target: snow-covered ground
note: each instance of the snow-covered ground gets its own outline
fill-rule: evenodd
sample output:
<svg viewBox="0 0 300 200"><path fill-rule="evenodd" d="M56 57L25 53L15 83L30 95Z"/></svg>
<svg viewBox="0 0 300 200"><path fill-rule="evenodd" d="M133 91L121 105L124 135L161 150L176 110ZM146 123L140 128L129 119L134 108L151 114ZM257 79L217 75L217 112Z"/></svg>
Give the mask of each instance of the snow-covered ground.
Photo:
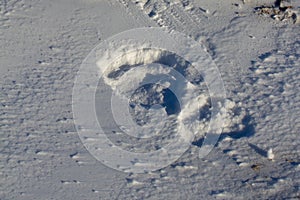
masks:
<svg viewBox="0 0 300 200"><path fill-rule="evenodd" d="M209 0L73 0L53 1L30 0L1 0L0 5L0 83L0 199L157 199L300 199L300 98L299 94L300 64L300 50L299 1L286 2L283 8L275 8L273 0L229 0L225 1ZM73 87L82 63L92 50L107 39L124 31L143 27L158 27L183 33L204 47L201 54L206 53L220 73L226 96L219 110L227 110L223 114L223 131L211 152L203 158L199 154L211 115L212 96L205 82L182 57L167 51L143 49L122 57L103 73L103 81L99 83L95 96L96 114L108 138L119 147L127 151L136 151L142 154L149 150L154 151L173 141L173 131L179 127L175 124L180 120L188 124L192 130L201 127L202 132L196 134L188 148L179 159L156 171L141 173L127 173L111 168L99 161L85 148L82 139L93 142L93 138L83 138L78 135L75 117ZM138 138L130 137L122 132L129 131L121 127L115 127L111 116L118 114L120 123L127 123L120 107L104 107L104 103L110 103L109 94L117 88L132 94L128 107L133 120L146 128ZM135 80L143 80L150 75L150 81L164 79L161 73L174 79L160 82L162 86L152 85L133 91L132 86ZM183 100L188 106L179 108L178 103L167 88L173 85L181 92ZM161 132L151 129L156 126L164 126L160 117L167 115L167 127ZM177 81L181 75L191 83ZM154 133L155 139L140 138ZM200 117L195 114L197 102L200 110ZM110 161L121 159L107 156ZM179 71L178 78L171 69ZM164 105L148 109L157 104ZM97 68L100 72L103 66Z"/></svg>

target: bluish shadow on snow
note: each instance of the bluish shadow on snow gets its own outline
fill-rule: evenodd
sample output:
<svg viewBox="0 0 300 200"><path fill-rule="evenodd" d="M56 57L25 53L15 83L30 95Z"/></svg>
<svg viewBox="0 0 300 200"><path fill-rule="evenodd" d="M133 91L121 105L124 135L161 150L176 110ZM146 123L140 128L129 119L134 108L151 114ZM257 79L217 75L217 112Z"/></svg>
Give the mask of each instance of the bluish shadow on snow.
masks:
<svg viewBox="0 0 300 200"><path fill-rule="evenodd" d="M269 156L266 154L268 154L266 150L264 150L255 145L251 143L248 143L248 144L255 152L264 157L265 157Z"/></svg>
<svg viewBox="0 0 300 200"><path fill-rule="evenodd" d="M272 52L269 52L265 53L259 56L259 59L263 60L267 58L272 55Z"/></svg>

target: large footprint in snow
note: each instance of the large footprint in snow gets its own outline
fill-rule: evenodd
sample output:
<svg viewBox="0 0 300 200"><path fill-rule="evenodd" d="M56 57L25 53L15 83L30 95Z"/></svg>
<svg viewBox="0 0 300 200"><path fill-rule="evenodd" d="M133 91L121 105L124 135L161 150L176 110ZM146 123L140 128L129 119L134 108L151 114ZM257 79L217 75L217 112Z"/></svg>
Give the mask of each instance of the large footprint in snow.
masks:
<svg viewBox="0 0 300 200"><path fill-rule="evenodd" d="M94 49L83 63L74 87L73 98L74 117L79 135L87 149L98 159L109 166L118 170L134 172L143 172L147 170L155 170L168 165L178 159L189 147L195 139L204 138L204 142L199 151L200 158L206 156L214 146L223 130L238 126L244 113L240 111L237 118L235 112L226 112L227 109L234 110L236 106L233 102L225 100L225 90L220 75L216 66L201 44L179 33L158 28L142 28L125 32L111 38ZM149 143L157 142L161 144L147 152L134 152L124 149L122 144L116 145L109 140L96 119L91 113L95 113L95 107L93 103L95 95L95 89L100 78L112 91L110 105L102 105L102 107L111 107L113 117L120 130L133 138L145 139L141 145L132 144L133 146L143 148Z"/></svg>

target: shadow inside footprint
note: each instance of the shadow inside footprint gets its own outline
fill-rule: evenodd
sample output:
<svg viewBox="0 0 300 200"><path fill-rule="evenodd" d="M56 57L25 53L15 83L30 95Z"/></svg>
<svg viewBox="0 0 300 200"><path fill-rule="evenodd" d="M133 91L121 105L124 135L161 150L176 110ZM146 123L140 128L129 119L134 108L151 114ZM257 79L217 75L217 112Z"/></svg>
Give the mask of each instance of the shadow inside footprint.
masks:
<svg viewBox="0 0 300 200"><path fill-rule="evenodd" d="M251 116L245 116L242 121L242 123L244 127L242 130L238 131L231 132L227 133L222 133L220 139L224 139L227 135L228 136L234 139L239 139L245 137L250 137L254 135L255 133L255 125L254 121Z"/></svg>
<svg viewBox="0 0 300 200"><path fill-rule="evenodd" d="M230 137L234 139L239 139L245 137L250 137L254 135L255 133L255 124L251 116L245 116L243 120L242 119L242 123L244 127L243 129L239 131L235 131L226 133L222 133L219 138L219 141L221 141L225 138L229 136ZM197 140L192 142L192 146L193 145L200 147L201 147L204 141L204 138L201 138ZM217 143L216 144L217 146Z"/></svg>

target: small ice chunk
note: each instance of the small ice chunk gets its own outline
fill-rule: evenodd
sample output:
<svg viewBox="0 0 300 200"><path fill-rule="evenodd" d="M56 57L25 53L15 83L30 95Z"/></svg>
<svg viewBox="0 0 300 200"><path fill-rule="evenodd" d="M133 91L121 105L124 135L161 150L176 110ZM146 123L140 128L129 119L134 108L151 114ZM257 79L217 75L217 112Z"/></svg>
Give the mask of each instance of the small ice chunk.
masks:
<svg viewBox="0 0 300 200"><path fill-rule="evenodd" d="M272 148L268 150L267 155L268 159L273 161L275 157L275 156L273 152Z"/></svg>

